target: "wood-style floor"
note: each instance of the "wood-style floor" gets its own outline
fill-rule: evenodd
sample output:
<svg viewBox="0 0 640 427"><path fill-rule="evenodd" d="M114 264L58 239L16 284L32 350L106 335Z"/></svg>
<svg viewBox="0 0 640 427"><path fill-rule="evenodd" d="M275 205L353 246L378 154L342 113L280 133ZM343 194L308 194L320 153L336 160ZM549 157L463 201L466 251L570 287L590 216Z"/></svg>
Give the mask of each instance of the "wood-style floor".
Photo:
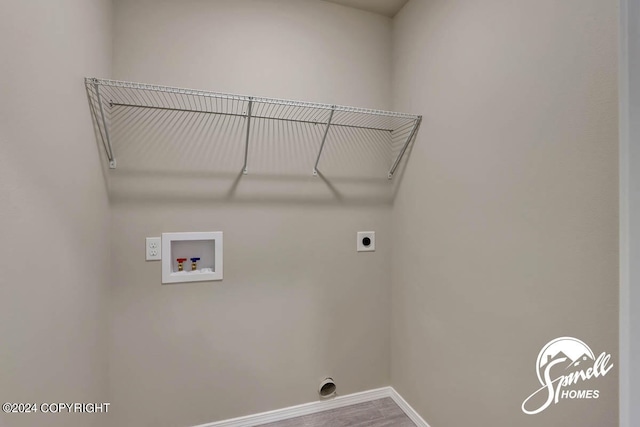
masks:
<svg viewBox="0 0 640 427"><path fill-rule="evenodd" d="M416 427L415 425L390 397L363 403L327 411L272 423L264 424L258 427Z"/></svg>

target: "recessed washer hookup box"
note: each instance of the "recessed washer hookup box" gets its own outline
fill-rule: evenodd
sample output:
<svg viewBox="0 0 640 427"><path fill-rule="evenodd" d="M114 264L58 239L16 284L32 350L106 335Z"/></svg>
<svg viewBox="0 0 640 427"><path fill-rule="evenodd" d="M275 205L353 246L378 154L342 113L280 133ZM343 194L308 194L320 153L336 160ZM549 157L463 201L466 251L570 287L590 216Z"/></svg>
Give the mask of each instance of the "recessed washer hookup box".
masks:
<svg viewBox="0 0 640 427"><path fill-rule="evenodd" d="M223 232L184 232L180 233L162 233L162 284L204 281L214 281L223 279Z"/></svg>

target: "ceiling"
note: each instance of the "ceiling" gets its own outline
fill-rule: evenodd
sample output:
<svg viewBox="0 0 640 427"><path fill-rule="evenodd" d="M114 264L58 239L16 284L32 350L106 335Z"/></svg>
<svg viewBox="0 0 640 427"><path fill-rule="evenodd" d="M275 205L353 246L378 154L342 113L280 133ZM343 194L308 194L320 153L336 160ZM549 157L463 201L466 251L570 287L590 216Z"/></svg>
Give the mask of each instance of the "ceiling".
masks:
<svg viewBox="0 0 640 427"><path fill-rule="evenodd" d="M384 15L388 17L393 17L409 0L324 0L334 3Z"/></svg>

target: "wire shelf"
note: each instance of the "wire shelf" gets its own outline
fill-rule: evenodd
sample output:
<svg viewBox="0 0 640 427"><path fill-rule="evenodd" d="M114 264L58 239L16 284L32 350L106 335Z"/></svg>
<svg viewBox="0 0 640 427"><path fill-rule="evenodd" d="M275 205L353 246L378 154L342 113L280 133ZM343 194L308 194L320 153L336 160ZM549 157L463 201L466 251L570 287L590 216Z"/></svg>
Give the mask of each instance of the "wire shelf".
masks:
<svg viewBox="0 0 640 427"><path fill-rule="evenodd" d="M367 138L385 142L389 148L389 168L386 172L388 179L392 178L410 143L416 136L422 117L403 113L299 101L247 96L95 78L85 78L85 84L98 139L104 148L111 170L116 168L115 140L119 137L118 129L124 126L131 126L131 122L135 120L132 111L144 110L149 114L153 113L169 115L182 113L215 117L219 120L226 119L242 128L244 151L242 172L248 174L250 144L260 137L251 127L265 120L284 122L290 124L321 126L322 132L312 132L309 136L317 140L317 153L312 170L313 175L317 175L325 146L331 133L331 144L349 144L355 132L364 132ZM212 123L207 120L200 120L201 123Z"/></svg>

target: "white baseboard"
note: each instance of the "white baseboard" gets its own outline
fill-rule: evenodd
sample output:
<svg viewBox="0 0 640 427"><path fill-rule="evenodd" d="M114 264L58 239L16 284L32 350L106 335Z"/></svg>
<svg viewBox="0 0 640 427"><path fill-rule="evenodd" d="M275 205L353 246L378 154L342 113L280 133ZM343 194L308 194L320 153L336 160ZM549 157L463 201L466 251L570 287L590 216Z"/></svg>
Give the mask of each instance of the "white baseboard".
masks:
<svg viewBox="0 0 640 427"><path fill-rule="evenodd" d="M391 393L390 396L394 401L405 413L414 423L418 427L430 427L428 423L412 408L396 390L392 387L388 387Z"/></svg>
<svg viewBox="0 0 640 427"><path fill-rule="evenodd" d="M416 425L416 427L430 427L414 409L391 387L382 387L384 388L375 389L338 397L331 399L318 401L285 408L237 418L199 425L193 427L251 427L272 422L275 422L343 407L388 397L392 398L396 403Z"/></svg>

